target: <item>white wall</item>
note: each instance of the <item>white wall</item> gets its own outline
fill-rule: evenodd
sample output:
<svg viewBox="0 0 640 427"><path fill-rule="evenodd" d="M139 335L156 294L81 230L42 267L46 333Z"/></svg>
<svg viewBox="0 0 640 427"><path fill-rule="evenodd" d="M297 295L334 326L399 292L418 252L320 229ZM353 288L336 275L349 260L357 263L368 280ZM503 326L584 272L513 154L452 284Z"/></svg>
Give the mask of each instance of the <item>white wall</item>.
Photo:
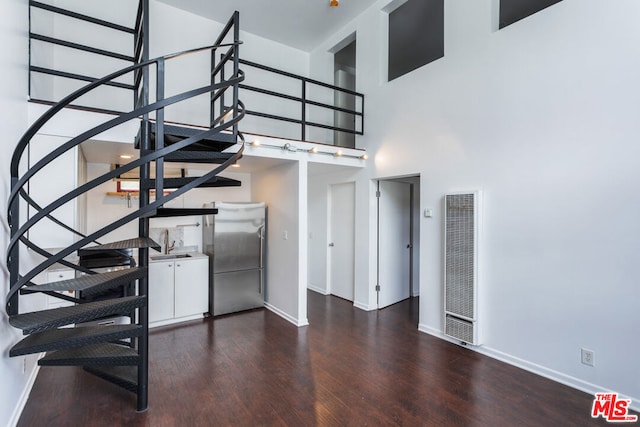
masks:
<svg viewBox="0 0 640 427"><path fill-rule="evenodd" d="M306 236L306 197L301 197L301 192L306 191L306 162L296 162L292 161L252 174L252 200L266 202L268 210L267 267L266 299L267 307L298 326L307 325L306 310L306 283L307 279L306 262L307 253Z"/></svg>
<svg viewBox="0 0 640 427"><path fill-rule="evenodd" d="M587 391L611 389L631 397L637 409L640 396L638 341L634 339L640 318L636 305L640 297L635 265L640 248L640 227L636 213L640 207L637 195L640 122L637 91L640 68L638 17L640 5L637 1L566 0L497 32L494 28L497 2L490 0L445 0L445 57L389 83L384 82L384 16L380 11L389 1L380 1L311 54L311 75L327 79L330 59L329 49L352 32L357 31L357 90L366 94L366 129L359 146L366 145L372 159L367 172L370 178L421 174L421 206L434 208L435 216L421 221L420 329L438 335L442 330L442 197L447 191L484 189L485 205L479 300L488 308L480 321L485 333L481 351ZM588 367L580 363L581 346L595 351L596 367ZM372 206L369 192L360 209Z"/></svg>
<svg viewBox="0 0 640 427"><path fill-rule="evenodd" d="M212 45L230 16L222 16L216 21L152 0L150 4L150 59L172 53ZM52 15L34 8L34 32L130 56L133 54L133 35L87 23L61 15ZM119 60L37 41L33 41L33 64L94 77L101 77L132 64ZM308 53L241 31L240 54L242 58L297 74L308 76ZM210 83L210 50L166 61L166 97ZM118 0L114 3L83 2L76 0L59 0L55 3L61 7L133 28L137 2ZM209 103L207 94L182 102L180 106L167 107L166 120L199 125L209 125ZM123 89L99 88L76 103L127 112L132 106L133 92ZM299 104L241 90L241 97L248 109L273 112L295 118L300 118ZM33 96L37 98L53 97L59 99L86 83L34 73L33 78ZM300 83L248 67L242 67L246 74L246 84L300 96ZM300 134L299 126L248 117L241 126L244 131L267 134L279 132L279 136L298 138ZM151 99L155 99L155 67L151 67ZM115 81L131 84L133 80L131 74L119 78Z"/></svg>
<svg viewBox="0 0 640 427"><path fill-rule="evenodd" d="M20 332L9 325L4 309L5 297L9 289L8 273L5 268L6 248L8 241L8 230L6 224L6 201L9 193L10 177L9 168L11 153L19 138L26 129L27 123L27 107L26 103L27 83L27 58L28 46L27 39L28 17L26 0L9 0L4 2L0 16L0 37L3 41L5 48L0 58L0 67L4 76L0 81L0 121L3 134L2 143L2 150L5 154L0 161L0 216L2 221L0 251L1 266L0 271L0 292L3 305L0 311L0 375L2 379L0 387L0 425L14 425L26 400L26 395L35 371L35 356L28 357L25 372L23 372L24 357L8 358L8 350L22 338Z"/></svg>
<svg viewBox="0 0 640 427"><path fill-rule="evenodd" d="M230 16L220 16L216 22L159 2L152 2L151 11L151 58L192 48L211 45L216 39ZM308 75L308 53L241 31L240 38L243 42L239 49L240 57L268 66L278 68L295 74ZM209 84L210 52L199 53L167 62L167 78L168 94L194 87L196 82L202 85ZM241 90L240 97L247 109L256 111L269 112L299 119L299 104L281 100L247 91ZM246 66L242 66L245 76L245 84L299 96L300 87L299 82L291 80ZM167 109L167 119L181 122L205 125L209 122L208 114L209 108L208 95L199 97L178 108ZM273 134L283 137L298 138L300 134L299 127L278 122L269 121L251 116L246 116L240 127L241 131L265 134ZM229 104L231 97L229 91L225 98ZM242 15L239 22L242 29ZM180 67L180 72L172 72ZM227 77L232 70L227 69Z"/></svg>
<svg viewBox="0 0 640 427"><path fill-rule="evenodd" d="M61 39L133 57L134 45L134 36L130 34L58 14L54 14L37 8L32 8L31 13L32 31L38 34ZM92 77L99 78L132 64L125 61L39 41L32 40L32 65L41 66ZM54 5L76 12L92 16L132 28L135 22L137 2L128 0L116 0L110 3L92 2L79 2L75 0L57 0ZM39 73L33 73L31 96L37 99L60 99L71 92L82 87L87 83L64 78L55 77ZM79 100L77 104L124 111L130 107L133 96L131 91L124 89L97 89L97 95ZM116 79L119 83L133 84L133 76L132 74Z"/></svg>
<svg viewBox="0 0 640 427"><path fill-rule="evenodd" d="M151 58L193 48L211 45L216 39L227 21L230 16L221 16L216 22L162 3L155 1L151 4ZM308 75L308 53L241 31L240 38L243 42L239 49L241 58L301 75ZM204 53L169 61L167 65L168 94L194 87L196 81L203 86L209 83L210 52ZM240 98L249 110L261 111L296 118L300 116L299 104L240 90ZM245 84L289 94L300 97L300 83L246 66L242 66L246 76ZM298 127L248 116L241 123L241 130L248 132L277 135L283 137L299 138L300 132ZM208 124L208 94L189 102L189 108L172 109L168 111L168 119L187 123ZM189 65L173 75L171 71L185 64ZM228 91L227 102L232 98ZM240 16L240 28L242 28L242 16ZM286 134L282 134L283 126Z"/></svg>

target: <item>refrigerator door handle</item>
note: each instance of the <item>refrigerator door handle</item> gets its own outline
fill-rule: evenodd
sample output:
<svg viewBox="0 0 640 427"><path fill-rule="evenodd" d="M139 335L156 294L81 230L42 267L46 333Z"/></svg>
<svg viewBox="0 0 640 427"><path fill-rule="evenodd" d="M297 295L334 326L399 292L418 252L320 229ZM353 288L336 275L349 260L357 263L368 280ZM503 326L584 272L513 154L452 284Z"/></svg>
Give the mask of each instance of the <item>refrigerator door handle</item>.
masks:
<svg viewBox="0 0 640 427"><path fill-rule="evenodd" d="M263 261L264 256L263 251L264 253L264 235L265 225L263 224L258 228L259 246L260 244L259 253L259 267L261 270L264 266L264 259Z"/></svg>

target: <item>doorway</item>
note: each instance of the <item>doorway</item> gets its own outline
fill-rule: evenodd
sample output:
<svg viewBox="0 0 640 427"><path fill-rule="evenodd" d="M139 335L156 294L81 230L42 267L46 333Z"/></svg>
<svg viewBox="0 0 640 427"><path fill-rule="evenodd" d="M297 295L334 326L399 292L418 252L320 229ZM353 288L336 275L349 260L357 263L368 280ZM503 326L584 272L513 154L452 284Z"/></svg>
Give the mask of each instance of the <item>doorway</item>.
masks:
<svg viewBox="0 0 640 427"><path fill-rule="evenodd" d="M355 182L330 185L329 210L329 241L328 246L329 270L328 274L329 288L331 294L352 302L354 301L354 282L355 244Z"/></svg>
<svg viewBox="0 0 640 427"><path fill-rule="evenodd" d="M418 286L419 280L419 206L420 182L419 177L410 177L378 181L377 201L378 219L377 229L378 233L377 240L377 307L381 309L419 294Z"/></svg>
<svg viewBox="0 0 640 427"><path fill-rule="evenodd" d="M345 46L334 53L334 85L341 88L355 92L356 88L356 42L354 33L352 40ZM355 131L356 127L356 115L336 110L334 112L334 127ZM354 111L356 107L356 96L342 91L334 90L334 106ZM355 134L335 130L334 133L334 145L350 148L355 148Z"/></svg>

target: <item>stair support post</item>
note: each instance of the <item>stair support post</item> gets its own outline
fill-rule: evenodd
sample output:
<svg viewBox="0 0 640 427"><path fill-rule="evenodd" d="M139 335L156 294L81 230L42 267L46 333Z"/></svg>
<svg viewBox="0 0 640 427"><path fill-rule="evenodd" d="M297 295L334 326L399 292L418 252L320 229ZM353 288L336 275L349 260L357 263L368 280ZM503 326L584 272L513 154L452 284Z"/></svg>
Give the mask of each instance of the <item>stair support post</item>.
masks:
<svg viewBox="0 0 640 427"><path fill-rule="evenodd" d="M147 297L147 303L138 309L138 322L142 327L142 332L138 340L137 398L137 412L147 411L148 405L148 290L148 273L138 281L139 295ZM150 33L149 0L143 0L143 45L142 62L149 60L149 37ZM150 130L149 113L142 116L143 118L140 147L141 156L147 155L150 151ZM150 85L149 66L144 66L142 72L142 99L143 105L149 105L149 89ZM149 237L149 219L143 216L139 221L139 237ZM150 196L150 189L140 189L139 198L139 207L143 208L149 204ZM140 248L138 252L140 267L148 267L149 248ZM140 168L140 180L148 180L150 176L150 163L144 163Z"/></svg>

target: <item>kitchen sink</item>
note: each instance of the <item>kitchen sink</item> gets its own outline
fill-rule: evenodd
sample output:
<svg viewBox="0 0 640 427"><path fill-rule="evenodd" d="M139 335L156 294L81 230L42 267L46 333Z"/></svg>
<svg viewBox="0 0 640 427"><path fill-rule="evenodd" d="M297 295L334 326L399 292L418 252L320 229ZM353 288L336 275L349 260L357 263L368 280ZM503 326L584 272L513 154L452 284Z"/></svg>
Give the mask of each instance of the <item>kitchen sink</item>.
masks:
<svg viewBox="0 0 640 427"><path fill-rule="evenodd" d="M191 255L189 254L164 254L166 255L162 255L150 256L151 260L167 260L184 258L191 257Z"/></svg>

